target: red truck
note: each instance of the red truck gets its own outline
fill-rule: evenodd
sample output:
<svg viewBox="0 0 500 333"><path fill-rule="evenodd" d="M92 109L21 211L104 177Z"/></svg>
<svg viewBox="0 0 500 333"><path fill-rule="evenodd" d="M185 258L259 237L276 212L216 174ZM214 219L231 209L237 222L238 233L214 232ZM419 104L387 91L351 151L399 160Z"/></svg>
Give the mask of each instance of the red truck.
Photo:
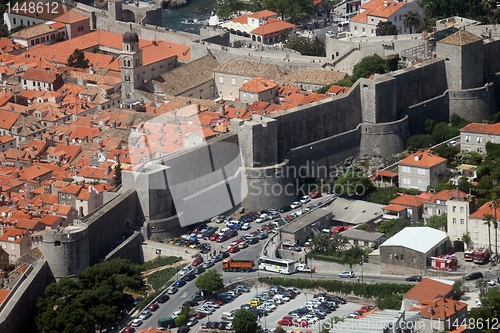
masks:
<svg viewBox="0 0 500 333"><path fill-rule="evenodd" d="M473 261L473 258L474 248L469 248L464 251L464 260L467 261Z"/></svg>
<svg viewBox="0 0 500 333"><path fill-rule="evenodd" d="M452 255L443 255L436 257L431 257L431 268L433 269L451 271L455 271L457 266L458 262L455 255L454 254Z"/></svg>
<svg viewBox="0 0 500 333"><path fill-rule="evenodd" d="M224 260L223 259L222 267L224 272L250 272L252 269L254 265L254 260L236 260L229 258Z"/></svg>
<svg viewBox="0 0 500 333"><path fill-rule="evenodd" d="M490 258L490 255L491 253L489 248L482 248L475 250L473 253L473 262L477 264L484 264L488 262Z"/></svg>

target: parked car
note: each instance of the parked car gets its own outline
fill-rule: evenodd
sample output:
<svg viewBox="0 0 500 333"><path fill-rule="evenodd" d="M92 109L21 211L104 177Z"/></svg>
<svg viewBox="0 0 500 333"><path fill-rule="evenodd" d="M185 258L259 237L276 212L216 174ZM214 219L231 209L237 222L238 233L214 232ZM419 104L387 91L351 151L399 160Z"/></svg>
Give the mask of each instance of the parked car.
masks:
<svg viewBox="0 0 500 333"><path fill-rule="evenodd" d="M354 272L352 271L345 271L339 274L340 279L341 278L354 278L355 276Z"/></svg>
<svg viewBox="0 0 500 333"><path fill-rule="evenodd" d="M158 298L157 300L159 303L163 303L167 302L170 298L169 296L165 294L161 294Z"/></svg>
<svg viewBox="0 0 500 333"><path fill-rule="evenodd" d="M193 260L192 265L192 266L196 266L200 265L204 261L202 256L198 256Z"/></svg>
<svg viewBox="0 0 500 333"><path fill-rule="evenodd" d="M183 279L183 280L187 281L191 281L195 279L196 278L196 274L195 276L194 272L190 272L184 276Z"/></svg>
<svg viewBox="0 0 500 333"><path fill-rule="evenodd" d="M302 205L303 204L299 201L295 201L297 202L293 202L290 206L291 209L295 209L301 207Z"/></svg>
<svg viewBox="0 0 500 333"><path fill-rule="evenodd" d="M179 276L181 276L181 277L191 270L191 267L192 266L188 265L184 267L179 271Z"/></svg>
<svg viewBox="0 0 500 333"><path fill-rule="evenodd" d="M132 320L131 325L132 327L136 327L140 326L143 322L141 319L137 318L137 319Z"/></svg>
<svg viewBox="0 0 500 333"><path fill-rule="evenodd" d="M268 236L266 232L264 232L260 233L256 238L259 240L262 240L268 238Z"/></svg>
<svg viewBox="0 0 500 333"><path fill-rule="evenodd" d="M240 249L239 246L233 246L229 248L228 251L230 253L234 253L239 252Z"/></svg>
<svg viewBox="0 0 500 333"><path fill-rule="evenodd" d="M262 223L266 221L271 219L271 217L267 214L262 214L254 221L257 223Z"/></svg>
<svg viewBox="0 0 500 333"><path fill-rule="evenodd" d="M467 280L471 280L478 279L483 277L483 274L480 272L473 272L465 276L466 281Z"/></svg>
<svg viewBox="0 0 500 333"><path fill-rule="evenodd" d="M300 200L301 204L305 204L311 201L311 198L308 196L303 196Z"/></svg>
<svg viewBox="0 0 500 333"><path fill-rule="evenodd" d="M193 316L193 317L190 318L186 324L186 325L190 327L195 325L198 321L198 319L197 318Z"/></svg>
<svg viewBox="0 0 500 333"><path fill-rule="evenodd" d="M323 194L319 191L314 192L310 193L310 197L311 199L315 199L321 197L322 195Z"/></svg>
<svg viewBox="0 0 500 333"><path fill-rule="evenodd" d="M147 309L154 312L155 311L159 308L159 305L157 303L153 303L149 305Z"/></svg>
<svg viewBox="0 0 500 333"><path fill-rule="evenodd" d="M152 315L152 312L149 310L145 310L141 312L139 316L139 319L144 320L148 318Z"/></svg>
<svg viewBox="0 0 500 333"><path fill-rule="evenodd" d="M186 285L186 280L182 279L180 279L176 281L174 285L175 287L179 288L185 285Z"/></svg>
<svg viewBox="0 0 500 333"><path fill-rule="evenodd" d="M214 266L214 261L210 260L209 260L205 262L204 262L202 267L206 269L210 268L210 267Z"/></svg>
<svg viewBox="0 0 500 333"><path fill-rule="evenodd" d="M167 291L168 294L174 294L178 292L178 288L176 286L172 286L168 288Z"/></svg>
<svg viewBox="0 0 500 333"><path fill-rule="evenodd" d="M193 270L193 273L197 275L204 273L206 269L201 265L197 267Z"/></svg>
<svg viewBox="0 0 500 333"><path fill-rule="evenodd" d="M243 230L249 230L251 227L250 223L247 222L243 224L241 228Z"/></svg>
<svg viewBox="0 0 500 333"><path fill-rule="evenodd" d="M200 319L201 319L207 316L204 312L196 312L194 315L195 318Z"/></svg>
<svg viewBox="0 0 500 333"><path fill-rule="evenodd" d="M280 213L284 213L290 211L292 209L290 205L287 205L285 206L280 209Z"/></svg>
<svg viewBox="0 0 500 333"><path fill-rule="evenodd" d="M134 328L130 326L126 326L123 332L124 333L134 333L136 332L135 328Z"/></svg>
<svg viewBox="0 0 500 333"><path fill-rule="evenodd" d="M421 276L413 275L415 276L411 276L407 278L406 277L406 281L416 282L420 282L422 279L422 277Z"/></svg>

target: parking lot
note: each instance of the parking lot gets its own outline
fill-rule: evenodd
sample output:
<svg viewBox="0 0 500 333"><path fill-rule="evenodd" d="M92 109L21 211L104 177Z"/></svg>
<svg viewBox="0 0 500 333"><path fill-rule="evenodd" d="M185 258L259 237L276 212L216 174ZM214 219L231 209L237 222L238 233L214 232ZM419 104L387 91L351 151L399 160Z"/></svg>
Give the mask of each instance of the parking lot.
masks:
<svg viewBox="0 0 500 333"><path fill-rule="evenodd" d="M302 292L293 299L283 304L276 304L276 309L267 315L259 319L259 324L264 328L273 329L278 326L278 321L288 314L291 311L303 307L306 302L313 299L313 295ZM251 288L250 292L244 293L235 298L229 303L223 305L211 314L201 320L190 329L193 331L198 331L201 327L201 323L209 321L217 321L217 322L230 320L222 320L221 317L223 313L227 313L239 308L251 300L257 295L267 290L268 286L261 285L256 287ZM322 322L326 321L330 318L336 317L343 317L354 311L358 310L363 304L348 302L346 304L342 304L334 311L327 315L325 319L321 320L317 323L304 327L282 326L286 330L302 330L302 331L318 329Z"/></svg>

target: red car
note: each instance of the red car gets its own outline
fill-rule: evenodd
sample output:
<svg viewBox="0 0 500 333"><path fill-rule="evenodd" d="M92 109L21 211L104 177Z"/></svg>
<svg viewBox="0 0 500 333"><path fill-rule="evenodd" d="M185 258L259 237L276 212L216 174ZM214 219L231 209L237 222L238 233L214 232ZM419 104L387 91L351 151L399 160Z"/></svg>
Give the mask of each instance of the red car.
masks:
<svg viewBox="0 0 500 333"><path fill-rule="evenodd" d="M204 260L203 260L202 256L197 256L192 263L192 266L197 266L201 264L201 262L202 264Z"/></svg>
<svg viewBox="0 0 500 333"><path fill-rule="evenodd" d="M234 253L239 252L240 248L237 246L233 246L229 248L228 251L230 253Z"/></svg>
<svg viewBox="0 0 500 333"><path fill-rule="evenodd" d="M134 328L130 326L126 326L123 332L126 333L133 333L135 332L135 328Z"/></svg>
<svg viewBox="0 0 500 333"><path fill-rule="evenodd" d="M295 326L300 327L308 327L309 325L309 323L305 320L301 320L301 321L296 323Z"/></svg>
<svg viewBox="0 0 500 333"><path fill-rule="evenodd" d="M156 303L153 303L149 305L147 309L151 311L156 311L159 307L160 306Z"/></svg>
<svg viewBox="0 0 500 333"><path fill-rule="evenodd" d="M216 231L215 233L210 236L209 239L211 241L216 241L218 239L219 235Z"/></svg>
<svg viewBox="0 0 500 333"><path fill-rule="evenodd" d="M230 238L228 234L223 234L225 235L219 236L216 240L216 242L219 243L223 242L229 239Z"/></svg>
<svg viewBox="0 0 500 333"><path fill-rule="evenodd" d="M206 317L206 313L202 312L196 312L194 315L195 318L199 320L205 317Z"/></svg>
<svg viewBox="0 0 500 333"><path fill-rule="evenodd" d="M214 304L218 304L220 306L224 304L221 300L215 298L211 298L207 301L214 303Z"/></svg>
<svg viewBox="0 0 500 333"><path fill-rule="evenodd" d="M269 224L266 224L262 226L262 230L263 229L266 231L268 231L270 228Z"/></svg>
<svg viewBox="0 0 500 333"><path fill-rule="evenodd" d="M237 241L238 244L246 242L246 240L244 238L240 237Z"/></svg>
<svg viewBox="0 0 500 333"><path fill-rule="evenodd" d="M286 317L282 318L282 319L278 321L278 325L287 326L293 326L293 322L292 322L291 318L284 318Z"/></svg>
<svg viewBox="0 0 500 333"><path fill-rule="evenodd" d="M310 193L310 197L311 199L315 199L321 197L322 195L322 193L318 191L316 192Z"/></svg>

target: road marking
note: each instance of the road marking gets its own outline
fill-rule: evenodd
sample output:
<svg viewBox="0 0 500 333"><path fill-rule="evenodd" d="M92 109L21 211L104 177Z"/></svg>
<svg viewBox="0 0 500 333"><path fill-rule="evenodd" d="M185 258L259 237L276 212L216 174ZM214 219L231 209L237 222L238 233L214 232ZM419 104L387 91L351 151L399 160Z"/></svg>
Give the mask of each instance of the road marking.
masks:
<svg viewBox="0 0 500 333"><path fill-rule="evenodd" d="M187 292L186 292L182 294L181 297L182 298L188 297L187 296Z"/></svg>
<svg viewBox="0 0 500 333"><path fill-rule="evenodd" d="M238 277L234 280L242 280L244 278L242 277Z"/></svg>

